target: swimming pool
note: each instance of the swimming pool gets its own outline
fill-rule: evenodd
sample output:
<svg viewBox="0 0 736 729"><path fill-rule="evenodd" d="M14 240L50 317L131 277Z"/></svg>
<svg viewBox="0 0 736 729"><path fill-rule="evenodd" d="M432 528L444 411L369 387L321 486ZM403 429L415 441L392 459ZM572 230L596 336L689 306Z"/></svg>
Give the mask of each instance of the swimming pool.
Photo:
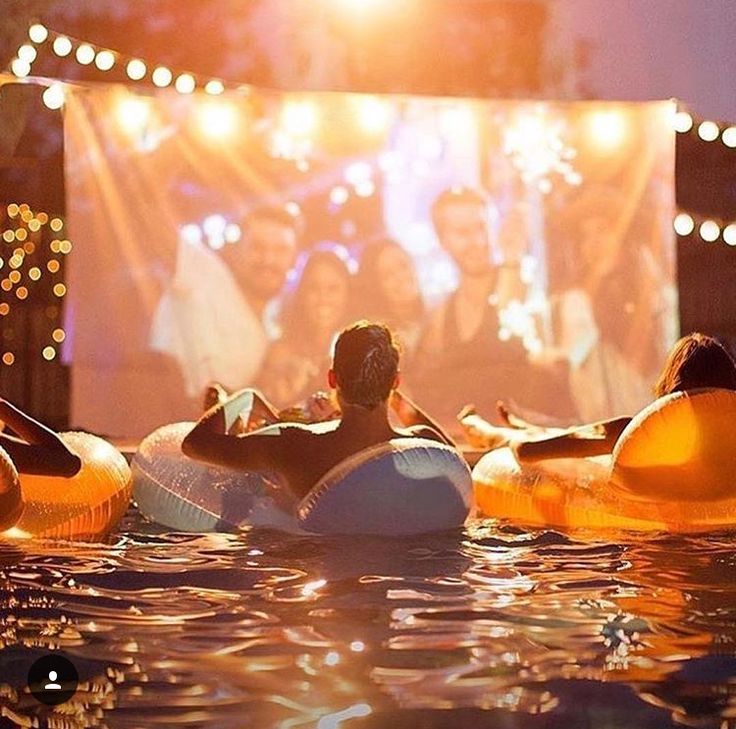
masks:
<svg viewBox="0 0 736 729"><path fill-rule="evenodd" d="M51 717L48 725L68 727L399 727L598 727L736 726L736 532L694 537L568 536L549 530L526 531L487 519L461 531L399 539L299 536L257 529L234 535L170 534L144 522L131 510L117 535L104 545L41 542L0 545L0 707L9 726ZM77 666L80 688L72 701L53 710L38 703L24 690L28 665L51 650L59 650Z"/></svg>

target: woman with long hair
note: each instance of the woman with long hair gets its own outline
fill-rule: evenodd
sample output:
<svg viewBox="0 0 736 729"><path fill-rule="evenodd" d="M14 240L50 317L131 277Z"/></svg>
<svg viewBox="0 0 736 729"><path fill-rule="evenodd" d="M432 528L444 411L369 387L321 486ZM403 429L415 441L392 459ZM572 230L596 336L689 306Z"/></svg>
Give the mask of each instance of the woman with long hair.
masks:
<svg viewBox="0 0 736 729"><path fill-rule="evenodd" d="M499 405L499 413L511 428L498 428L489 424L468 408L459 415L469 441L475 446L489 450L510 445L520 461L533 461L551 458L572 458L604 455L612 452L622 432L631 421L632 417L622 417L576 427L545 438L545 431L509 413L503 405ZM717 388L736 390L736 363L722 344L712 337L696 332L681 338L673 347L653 388L653 394L657 398L676 392L704 388Z"/></svg>
<svg viewBox="0 0 736 729"><path fill-rule="evenodd" d="M355 284L354 307L356 316L384 322L396 332L405 357L410 357L416 348L424 321L426 309L419 285L412 258L398 242L390 238L381 238L367 244L361 253Z"/></svg>
<svg viewBox="0 0 736 729"><path fill-rule="evenodd" d="M332 343L349 318L349 301L352 279L347 257L339 246L317 248L304 259L298 270L295 286L283 305L281 318L282 336L268 350L256 385L280 408L292 406L305 400L323 385L323 373L329 365Z"/></svg>

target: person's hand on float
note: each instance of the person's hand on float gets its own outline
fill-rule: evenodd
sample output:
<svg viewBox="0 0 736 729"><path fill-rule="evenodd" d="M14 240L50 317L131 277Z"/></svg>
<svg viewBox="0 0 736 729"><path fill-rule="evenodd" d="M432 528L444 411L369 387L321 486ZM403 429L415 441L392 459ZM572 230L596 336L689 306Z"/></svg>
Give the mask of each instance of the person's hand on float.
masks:
<svg viewBox="0 0 736 729"><path fill-rule="evenodd" d="M329 393L322 391L318 391L310 396L306 403L306 407L311 422L321 422L335 419L341 416L340 410L333 401Z"/></svg>

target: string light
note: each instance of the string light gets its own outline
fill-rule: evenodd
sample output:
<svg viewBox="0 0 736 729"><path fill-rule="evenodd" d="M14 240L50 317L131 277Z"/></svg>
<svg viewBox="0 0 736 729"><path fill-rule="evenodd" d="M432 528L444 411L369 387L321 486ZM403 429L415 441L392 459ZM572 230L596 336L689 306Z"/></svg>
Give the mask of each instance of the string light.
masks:
<svg viewBox="0 0 736 729"><path fill-rule="evenodd" d="M152 73L152 82L158 87L162 88L167 86L171 83L173 76L172 72L166 66L157 66Z"/></svg>
<svg viewBox="0 0 736 729"><path fill-rule="evenodd" d="M59 109L64 105L64 97L65 99L63 86L59 83L54 83L45 89L42 95L43 103L50 109L54 110Z"/></svg>
<svg viewBox="0 0 736 729"><path fill-rule="evenodd" d="M723 239L726 244L730 246L736 246L736 223L731 223L724 228L723 233Z"/></svg>
<svg viewBox="0 0 736 729"><path fill-rule="evenodd" d="M11 63L11 71L16 77L23 78L29 75L31 70L31 64L24 60L19 58L15 58Z"/></svg>
<svg viewBox="0 0 736 729"><path fill-rule="evenodd" d="M195 78L190 73L183 73L176 78L175 85L175 90L182 94L189 94L193 92L196 86Z"/></svg>
<svg viewBox="0 0 736 729"><path fill-rule="evenodd" d="M45 42L49 34L47 28L43 25L39 23L34 23L36 24L31 25L28 31L28 35L31 41L37 44Z"/></svg>
<svg viewBox="0 0 736 729"><path fill-rule="evenodd" d="M95 64L98 69L102 71L108 71L115 65L115 56L111 51L105 50L101 50L96 55L95 60Z"/></svg>
<svg viewBox="0 0 736 729"><path fill-rule="evenodd" d="M698 127L698 136L703 140L709 142L715 141L719 137L720 131L718 125L714 122L706 120L702 122Z"/></svg>
<svg viewBox="0 0 736 729"><path fill-rule="evenodd" d="M214 95L218 95L224 92L225 88L223 82L218 79L212 79L206 83L204 89L207 94Z"/></svg>
<svg viewBox="0 0 736 729"><path fill-rule="evenodd" d="M131 80L137 81L143 79L148 71L145 63L139 59L131 59L126 66L126 73Z"/></svg>
<svg viewBox="0 0 736 729"><path fill-rule="evenodd" d="M695 225L693 217L686 213L680 213L675 217L673 225L677 234L681 236L688 236L693 232Z"/></svg>
<svg viewBox="0 0 736 729"><path fill-rule="evenodd" d="M688 133L693 127L694 122L692 117L687 111L679 111L675 114L674 121L674 129L679 133Z"/></svg>
<svg viewBox="0 0 736 729"><path fill-rule="evenodd" d="M89 65L95 60L95 50L90 44L81 44L77 49L75 55L77 62L82 65Z"/></svg>
<svg viewBox="0 0 736 729"><path fill-rule="evenodd" d="M722 132L721 137L723 144L730 148L736 148L736 126L730 126Z"/></svg>
<svg viewBox="0 0 736 729"><path fill-rule="evenodd" d="M699 230L700 237L707 242L714 242L720 237L720 227L714 220L706 220L700 225Z"/></svg>
<svg viewBox="0 0 736 729"><path fill-rule="evenodd" d="M22 60L29 64L33 63L37 56L37 51L33 46L28 44L24 44L19 47L16 53L18 59Z"/></svg>
<svg viewBox="0 0 736 729"><path fill-rule="evenodd" d="M65 36L57 36L54 40L52 46L53 51L57 56L62 57L68 56L72 49L72 44L69 38Z"/></svg>

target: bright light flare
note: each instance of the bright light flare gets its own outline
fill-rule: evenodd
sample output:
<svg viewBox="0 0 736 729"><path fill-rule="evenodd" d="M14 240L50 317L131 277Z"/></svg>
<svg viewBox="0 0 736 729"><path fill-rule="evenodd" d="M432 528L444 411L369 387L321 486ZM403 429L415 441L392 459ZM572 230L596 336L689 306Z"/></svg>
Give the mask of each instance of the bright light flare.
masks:
<svg viewBox="0 0 736 729"><path fill-rule="evenodd" d="M378 134L386 131L389 125L391 117L391 106L386 101L374 96L366 96L357 98L357 112L360 126L365 133L372 134Z"/></svg>
<svg viewBox="0 0 736 729"><path fill-rule="evenodd" d="M127 133L132 134L138 134L144 130L150 117L151 109L150 104L145 100L139 97L130 95L120 100L116 107L116 116L121 128Z"/></svg>
<svg viewBox="0 0 736 729"><path fill-rule="evenodd" d="M590 114L587 121L589 133L594 144L602 150L611 151L621 146L627 137L628 125L625 114L620 111L609 110L607 111L597 111Z"/></svg>
<svg viewBox="0 0 736 729"><path fill-rule="evenodd" d="M197 122L202 134L212 140L225 140L233 134L237 127L238 117L236 109L232 104L222 100L209 100L199 104L197 108Z"/></svg>
<svg viewBox="0 0 736 729"><path fill-rule="evenodd" d="M306 101L300 101L290 100L285 103L282 109L281 116L281 125L284 131L295 136L305 136L310 134L316 129L318 118L317 109L314 103Z"/></svg>

